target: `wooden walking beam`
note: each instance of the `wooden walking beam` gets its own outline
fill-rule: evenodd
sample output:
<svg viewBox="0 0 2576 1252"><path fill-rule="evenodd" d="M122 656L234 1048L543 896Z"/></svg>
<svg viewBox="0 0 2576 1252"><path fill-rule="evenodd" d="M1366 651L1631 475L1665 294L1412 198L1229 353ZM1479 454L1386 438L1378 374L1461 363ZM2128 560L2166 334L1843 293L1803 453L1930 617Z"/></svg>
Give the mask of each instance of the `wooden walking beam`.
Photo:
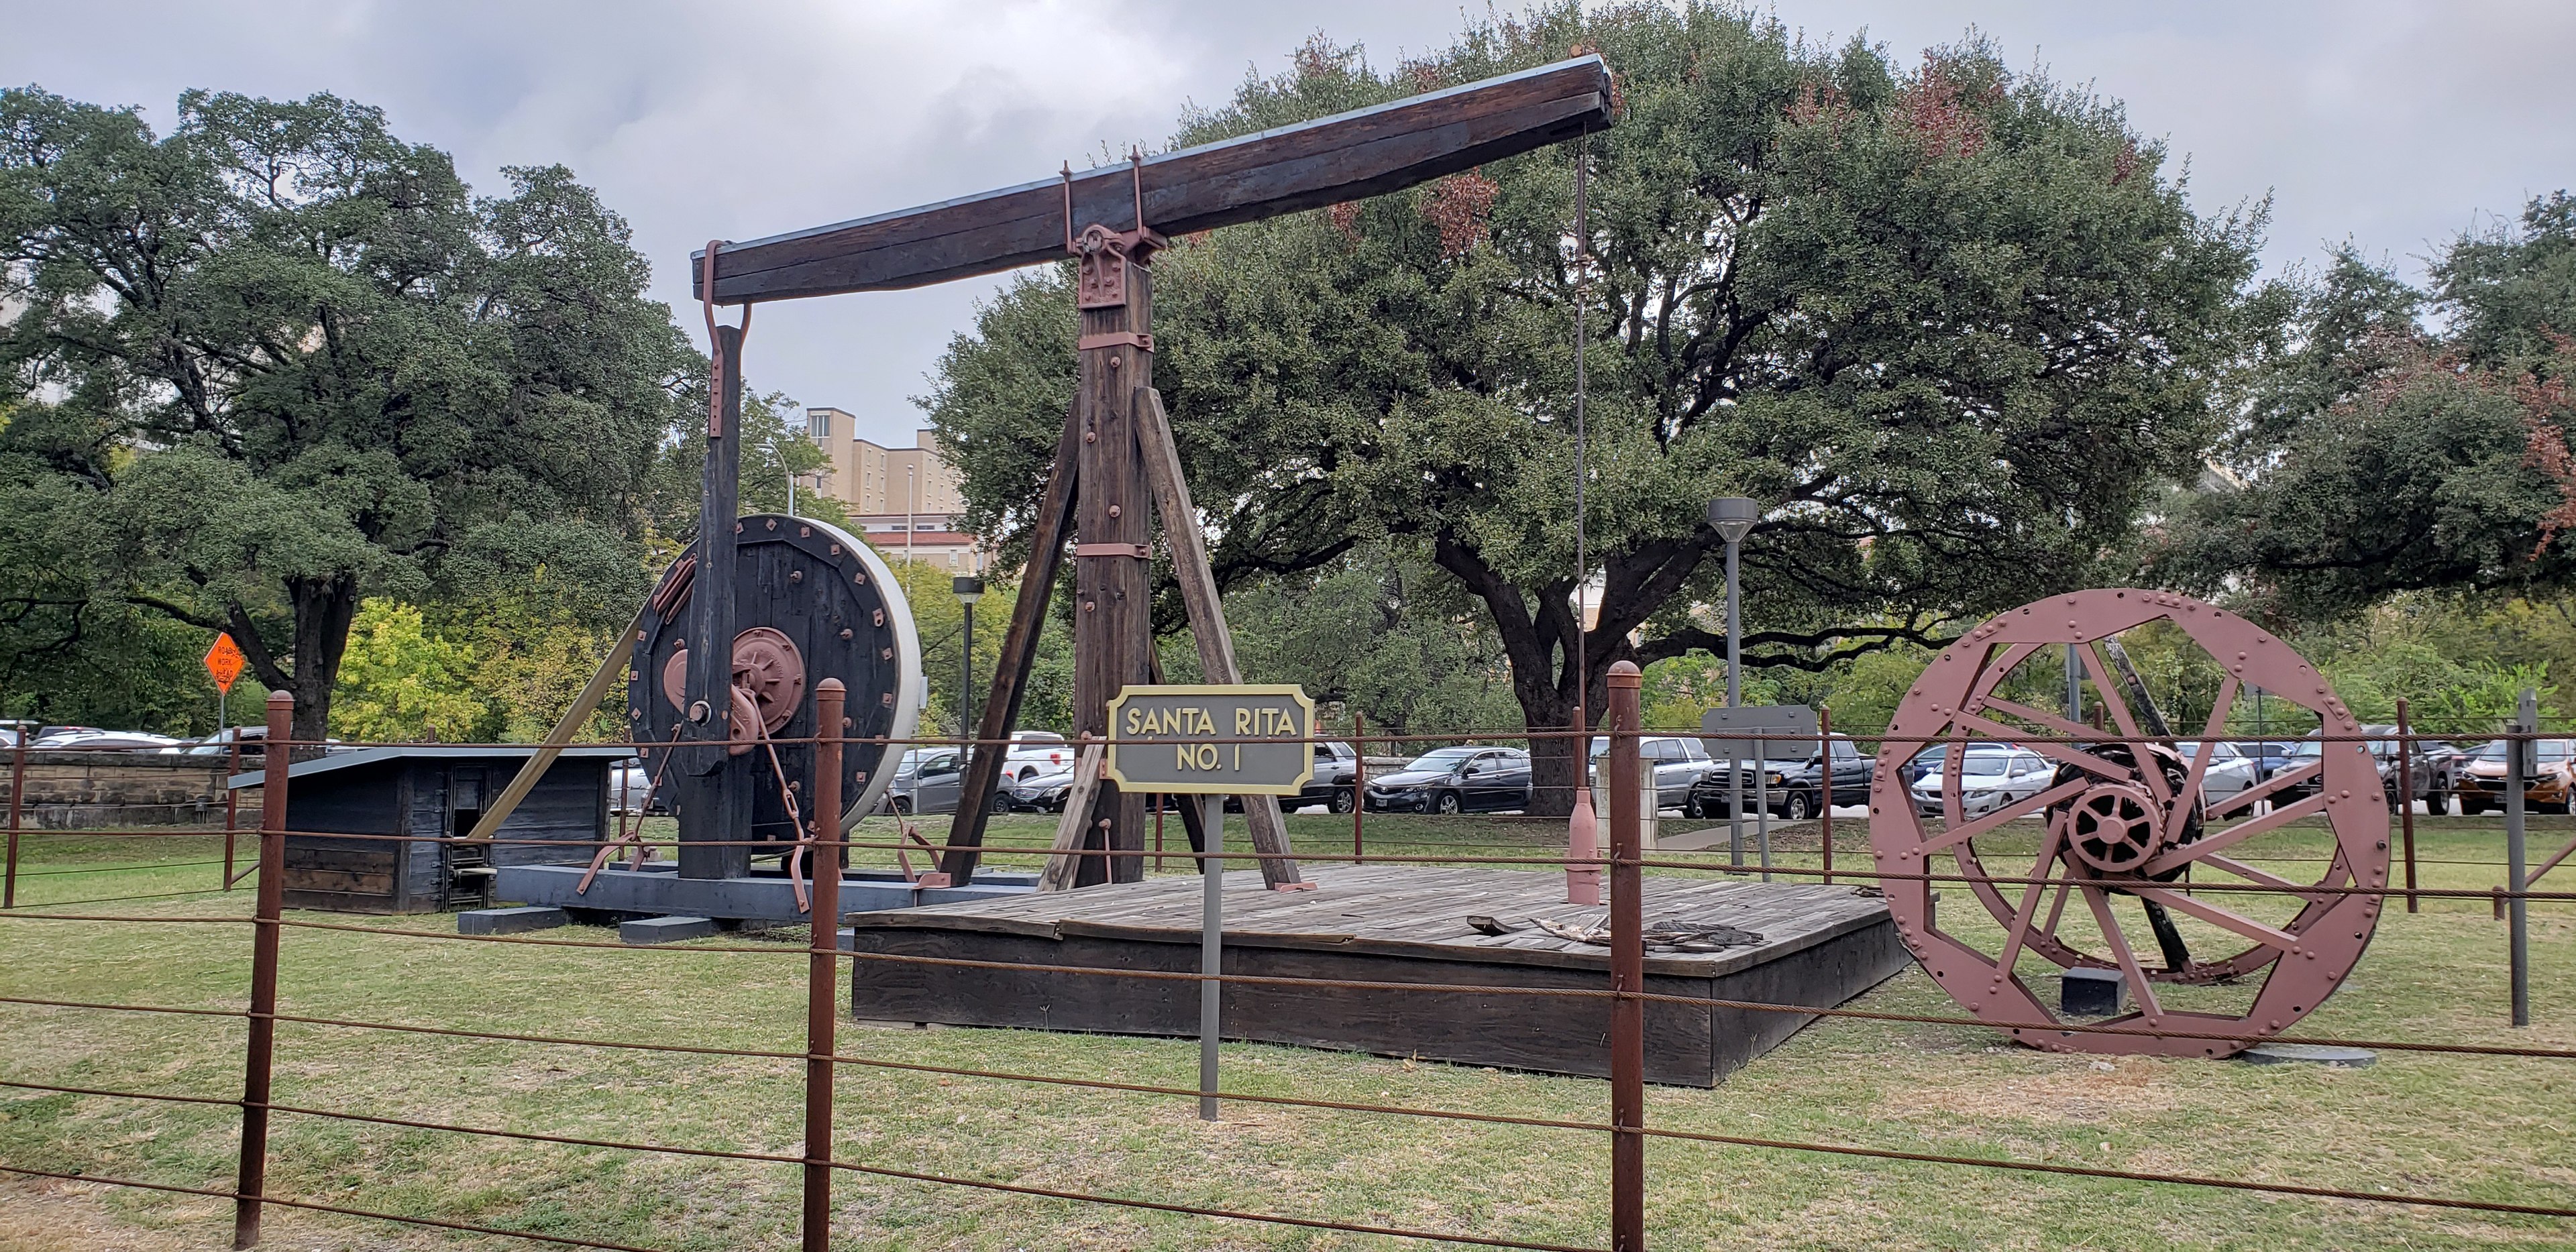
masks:
<svg viewBox="0 0 2576 1252"><path fill-rule="evenodd" d="M1062 259L1071 236L1090 223L1151 228L1175 236L1380 195L1549 145L1610 124L1610 74L1599 56L1586 56L1467 85L1145 159L1132 169L1122 164L812 229L722 247L714 263L714 301L729 304L916 287ZM703 250L692 257L693 298L703 295Z"/></svg>
<svg viewBox="0 0 2576 1252"><path fill-rule="evenodd" d="M1234 686L1243 682L1223 606L1208 557L1204 533L1191 500L1168 419L1157 390L1147 387L1137 389L1133 406L1145 471L1163 527L1174 570L1208 682ZM1266 855L1259 863L1266 885L1275 890L1294 888L1303 882L1294 861L1286 858L1291 849L1277 798L1270 795L1240 796L1255 851Z"/></svg>
<svg viewBox="0 0 2576 1252"><path fill-rule="evenodd" d="M1010 736L1022 704L1062 558L1062 546L1072 520L1079 435L1077 414L1070 409L1056 451L1054 466L1033 521L1030 552L1015 599L1012 616L976 734L980 742L973 747L940 868L954 885L964 886L972 880L990 813L990 798L999 786Z"/></svg>

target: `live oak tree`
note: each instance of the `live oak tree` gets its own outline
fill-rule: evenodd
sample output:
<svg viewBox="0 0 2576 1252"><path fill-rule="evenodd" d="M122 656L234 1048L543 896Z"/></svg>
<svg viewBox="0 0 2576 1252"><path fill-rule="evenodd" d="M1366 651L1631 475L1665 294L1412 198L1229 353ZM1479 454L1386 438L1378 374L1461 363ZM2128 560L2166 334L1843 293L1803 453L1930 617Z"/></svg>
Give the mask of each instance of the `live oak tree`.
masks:
<svg viewBox="0 0 2576 1252"><path fill-rule="evenodd" d="M1248 81L1225 108L1190 116L1176 142L1202 143L1598 49L1617 76L1617 125L1586 142L1496 163L1418 190L1190 239L1156 262L1157 367L1196 497L1210 513L1221 582L1310 569L1374 539L1410 544L1484 606L1503 644L1524 723L1534 731L1601 714L1607 666L1714 646L1722 546L1703 518L1709 497L1748 494L1768 509L1744 552L1756 663L1813 667L1896 642L1939 640L1956 620L2086 581L2100 556L2126 539L2160 484L2194 471L2213 434L2209 389L2227 360L2260 213L2202 218L2118 106L2004 67L1985 44L1936 50L1908 68L1869 46L1807 47L1777 23L1730 7L1633 5L1587 15L1569 4L1473 29L1451 49L1383 75L1318 39L1285 76ZM1073 312L1063 273L1016 281L945 354L927 407L960 465L971 519L990 533L1015 533L1029 511L1071 387ZM1575 662L1573 305L1588 285L1589 471L1585 519L1598 615ZM1539 804L1563 812L1576 769L1569 740L1538 741ZM1571 236L1574 161L1591 163L1588 270Z"/></svg>
<svg viewBox="0 0 2576 1252"><path fill-rule="evenodd" d="M295 694L299 737L321 735L352 618L363 595L434 598L546 564L558 586L589 588L594 602L631 604L642 569L640 490L686 387L704 377L664 307L642 297L648 273L621 220L560 167L509 169L509 195L475 198L443 152L397 139L379 111L322 94L296 103L196 91L180 98L177 126L160 136L134 111L90 106L31 88L0 91L0 256L13 315L0 330L0 365L19 404L0 442L0 512L32 519L28 542L0 544L0 562L47 561L22 607L57 633L138 610L237 638L259 682Z"/></svg>
<svg viewBox="0 0 2576 1252"><path fill-rule="evenodd" d="M2569 389L2576 358L2576 201L2561 193L2533 200L2517 225L2460 236L2432 267L2433 289L2418 292L2381 267L2345 252L2313 279L2285 285L2291 311L2280 335L2252 366L2228 449L2239 482L2216 483L2177 502L2172 520L2144 546L2150 572L2164 582L2228 596L2253 613L2283 624L2336 622L2397 592L2496 592L2545 597L2576 588L2576 457L2567 446L2576 411Z"/></svg>

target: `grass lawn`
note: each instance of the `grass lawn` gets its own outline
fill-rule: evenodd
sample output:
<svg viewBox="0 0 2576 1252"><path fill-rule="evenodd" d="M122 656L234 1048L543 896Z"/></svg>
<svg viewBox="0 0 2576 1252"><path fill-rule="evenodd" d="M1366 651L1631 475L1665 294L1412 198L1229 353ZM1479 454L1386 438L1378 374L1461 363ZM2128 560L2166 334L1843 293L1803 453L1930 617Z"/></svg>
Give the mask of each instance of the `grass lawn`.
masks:
<svg viewBox="0 0 2576 1252"><path fill-rule="evenodd" d="M2049 1055L2003 1045L1979 1029L1825 1019L1712 1091L1649 1088L1649 1124L1738 1135L2544 1204L2576 1204L2576 1145L2565 1132L2576 1062L2389 1053L2362 1070ZM1601 1134L1237 1104L1215 1126L1197 1122L1192 1100L844 1066L839 1084L838 1155L874 1165L1160 1200L1580 1245L1606 1239L1608 1154ZM2576 1247L2576 1221L2518 1218L1651 1140L1648 1207L1655 1248L1989 1248ZM404 938L398 931L452 932L448 918L356 919L384 933L286 930L280 1004L290 1013L466 1028L792 1051L802 1046L802 940L763 940L775 953L559 949ZM322 1202L678 1250L794 1247L795 1167L500 1140L280 1114L272 1130L271 1189ZM289 1025L279 1028L279 1103L486 1127L784 1154L800 1151L801 1065L795 1061L668 1055ZM2535 1028L2507 1028L2505 931L2480 900L2390 909L2346 988L2298 1029L2312 1035L2576 1046L2576 909L2533 906ZM836 1245L851 1248L1361 1248L1415 1244L843 1174L836 1182ZM237 1008L246 994L249 927L0 920L0 995ZM240 1021L0 1005L1 1078L229 1098L240 1092ZM212 1187L232 1182L234 1110L0 1089L0 1163ZM1254 1092L1586 1120L1607 1119L1605 1083L1259 1045L1226 1048L1226 1086ZM229 1204L207 1199L0 1175L0 1249L221 1248L229 1237ZM845 1055L1192 1087L1195 1043L1005 1031L848 1029ZM82 839L29 833L19 907L212 887L219 839ZM1543 855L1562 837L1544 820L1369 815L1371 852ZM532 1245L272 1208L267 1247L294 1249L435 1249ZM2425 886L2483 889L2500 883L2501 831L2491 818L2420 820ZM80 907L153 916L246 916L248 891ZM1911 968L1857 1002L1874 1009L1951 1015L1950 1000ZM2291 878L2310 879L2323 832L2294 827L2246 845ZM1348 851L1349 818L1314 813L1289 819L1300 848ZM995 846L1044 847L1052 818L997 820ZM1775 836L1781 864L1815 863L1810 826ZM2534 861L2568 838L2570 818L2533 819ZM1863 823L1836 822L1843 864L1866 865ZM547 936L600 940L611 932L577 928ZM163 868L68 873L143 861ZM2196 951L2219 941L2187 922Z"/></svg>

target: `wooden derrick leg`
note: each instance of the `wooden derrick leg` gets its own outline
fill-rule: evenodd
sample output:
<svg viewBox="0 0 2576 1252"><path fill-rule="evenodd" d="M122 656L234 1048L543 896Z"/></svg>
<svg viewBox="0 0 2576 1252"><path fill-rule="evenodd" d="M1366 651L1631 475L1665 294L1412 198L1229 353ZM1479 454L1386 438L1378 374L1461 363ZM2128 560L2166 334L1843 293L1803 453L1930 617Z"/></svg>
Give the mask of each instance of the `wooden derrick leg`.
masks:
<svg viewBox="0 0 2576 1252"><path fill-rule="evenodd" d="M1084 232L1080 282L1081 328L1077 414L1080 424L1076 562L1074 731L1106 740L1108 704L1123 688L1148 681L1151 653L1148 498L1140 461L1134 414L1136 387L1150 383L1151 274L1144 262L1155 242L1145 237L1111 237L1095 225ZM1141 795L1127 794L1105 779L1092 812L1098 847L1121 855L1085 858L1077 885L1141 880L1144 871L1145 813Z"/></svg>
<svg viewBox="0 0 2576 1252"><path fill-rule="evenodd" d="M1206 677L1213 684L1240 684L1243 680L1208 557L1204 537L1180 467L1171 430L1158 393L1149 386L1139 386L1132 405L1145 469L1160 514ZM1268 795L1241 796L1254 849L1267 856L1260 863L1265 883L1274 889L1288 889L1303 883L1295 861L1286 858L1291 849L1277 799Z"/></svg>
<svg viewBox="0 0 2576 1252"><path fill-rule="evenodd" d="M982 742L973 748L940 867L952 884L968 884L976 867L990 811L990 798L999 787L1010 735L1022 703L1061 562L1061 549L1075 502L1080 426L1078 401L1068 412L1049 479L1032 528L1031 549L976 737Z"/></svg>

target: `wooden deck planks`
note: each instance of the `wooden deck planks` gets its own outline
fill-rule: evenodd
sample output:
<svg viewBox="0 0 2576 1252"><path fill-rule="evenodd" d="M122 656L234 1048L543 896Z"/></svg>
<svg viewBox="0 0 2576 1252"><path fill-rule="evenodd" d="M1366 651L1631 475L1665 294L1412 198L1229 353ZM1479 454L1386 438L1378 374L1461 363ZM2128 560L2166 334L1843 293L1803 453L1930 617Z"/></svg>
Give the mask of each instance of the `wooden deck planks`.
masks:
<svg viewBox="0 0 2576 1252"><path fill-rule="evenodd" d="M1266 891L1253 871L1227 874L1225 938L1229 945L1326 949L1354 953L1607 970L1608 949L1558 938L1531 925L1538 918L1577 924L1597 924L1607 910L1564 903L1562 878L1547 874L1493 870L1362 865L1309 867L1316 891L1287 893ZM1885 903L1845 886L1648 877L1644 912L1648 923L1720 923L1762 934L1764 943L1710 953L1649 952L1650 972L1683 977L1716 977L1774 960L1886 919ZM1196 945L1199 938L1201 880L1191 875L1061 893L1037 894L852 915L851 924L860 928L951 930L1059 939L1081 937ZM1488 915L1520 930L1501 936L1483 935L1468 927L1469 915Z"/></svg>

